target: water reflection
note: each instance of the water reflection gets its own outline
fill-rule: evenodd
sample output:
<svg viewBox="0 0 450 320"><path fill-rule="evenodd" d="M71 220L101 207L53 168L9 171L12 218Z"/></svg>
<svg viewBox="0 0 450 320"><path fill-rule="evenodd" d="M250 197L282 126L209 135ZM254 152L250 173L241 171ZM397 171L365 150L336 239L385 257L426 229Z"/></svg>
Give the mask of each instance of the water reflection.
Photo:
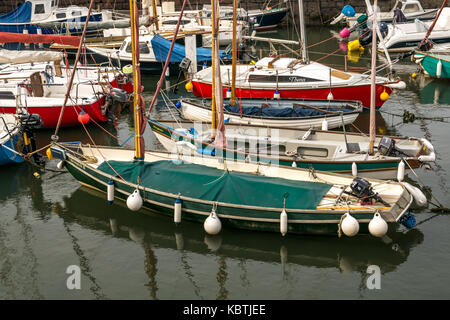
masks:
<svg viewBox="0 0 450 320"><path fill-rule="evenodd" d="M277 234L253 232L249 233L233 229L224 229L219 236L206 236L200 224L185 222L176 227L167 217L156 215L148 211L148 216L123 214L128 212L124 203L118 202L109 207L103 195L82 186L70 196L64 199L64 214L60 214L65 224L77 224L85 228L101 230L103 234L124 239L130 239L142 247L145 257L145 272L148 277L147 285L152 299L158 299L158 280L162 276L157 274L169 269L170 265L164 265L164 259L159 259L155 248L175 250L181 253L181 268L193 286L195 295L200 299L205 298L201 288L206 285L198 285L199 274L196 269L190 266L190 256L197 253L208 259L208 272L215 273L215 283L207 283L207 287L216 289L216 299L227 299L230 293L227 284L229 277L228 262L237 260L242 272L240 285L244 287L248 286L246 263L254 261L264 264L278 264L284 280L289 281L289 273L286 267L294 265L328 269L336 269L343 273L359 273L364 284L367 276L366 270L369 265L378 265L383 274L395 271L399 265L405 262L413 248L423 242L424 236L420 230L414 229L408 231L392 230L384 239L378 239L368 236L353 238L290 236L283 238Z"/></svg>
<svg viewBox="0 0 450 320"><path fill-rule="evenodd" d="M415 79L410 81L410 89L418 95L421 104L446 104L450 105L450 88L449 81L445 79L434 79L426 76L420 73Z"/></svg>

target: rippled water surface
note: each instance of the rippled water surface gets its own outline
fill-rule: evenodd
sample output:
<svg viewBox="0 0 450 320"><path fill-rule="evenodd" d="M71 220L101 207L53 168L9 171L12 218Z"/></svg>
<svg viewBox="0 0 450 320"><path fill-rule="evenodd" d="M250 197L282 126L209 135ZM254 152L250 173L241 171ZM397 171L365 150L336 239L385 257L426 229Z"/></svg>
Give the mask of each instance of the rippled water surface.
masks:
<svg viewBox="0 0 450 320"><path fill-rule="evenodd" d="M24 164L0 168L0 299L337 299L450 299L450 215L436 215L431 212L432 205L415 213L419 225L410 231L401 226L384 241L368 236L359 236L354 238L316 237L289 235L283 238L278 234L225 229L216 237L207 236L200 224L185 222L176 227L170 218L149 212L145 215L130 212L119 200L108 206L105 196L83 187L68 173L43 172L37 180L30 165ZM417 71L417 66L407 61L395 65L395 71L407 84L407 89L392 95L377 115L377 133L422 137L429 139L437 151L437 160L430 170L421 169L417 171L419 178L409 175L414 182L422 181L445 207L450 207L449 193L450 125L445 117L450 117L450 82L433 80L420 76L411 80L411 74ZM124 111L117 123L104 127L124 141L132 134L133 118ZM81 269L81 290L67 290L68 265L78 265ZM369 290L366 286L369 265L378 265L381 271L381 290ZM90 141L79 127L61 130L60 141ZM89 130L97 144L121 144L94 125ZM308 43L314 43L332 36L328 29L308 28ZM338 47L338 40L333 40L325 44L310 48L311 59L324 57L316 52L329 52ZM150 99L156 85L157 77L144 76L146 101ZM172 115L161 102L151 114L156 118L172 119ZM362 132L368 130L368 113L363 113L355 124ZM147 148L162 148L148 129L145 135ZM370 67L370 57L367 51L358 63L349 62L350 67ZM401 115L405 109L414 113L418 119L411 123L403 123ZM38 133L39 146L49 143L52 131L42 131ZM326 63L343 65L344 57L340 54L321 60ZM293 35L281 30L278 35L272 33L265 36L289 38ZM188 96L182 84L176 96ZM443 116L444 122L422 119ZM177 74L170 78L172 85L176 80ZM259 56L259 46L253 52Z"/></svg>

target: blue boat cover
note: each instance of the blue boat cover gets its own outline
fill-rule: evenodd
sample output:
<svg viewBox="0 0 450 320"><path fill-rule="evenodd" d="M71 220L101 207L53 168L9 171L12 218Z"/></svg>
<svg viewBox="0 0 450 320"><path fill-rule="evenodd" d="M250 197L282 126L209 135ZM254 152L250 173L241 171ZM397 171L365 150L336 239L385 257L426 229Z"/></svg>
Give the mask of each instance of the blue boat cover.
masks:
<svg viewBox="0 0 450 320"><path fill-rule="evenodd" d="M157 34L152 38L151 42L155 57L157 61L164 62L166 59L171 45L171 41ZM170 62L180 63L185 56L185 46L175 43L170 59ZM203 48L197 48L197 61L211 61L212 59L211 49ZM224 50L219 50L219 55L221 59L229 59L232 57L228 54L224 54Z"/></svg>
<svg viewBox="0 0 450 320"><path fill-rule="evenodd" d="M242 107L242 114L251 116L274 117L299 118L303 117L322 116L326 114L317 110L305 108L293 108L289 107L283 108L263 108L254 106L256 107ZM231 113L241 114L241 107L239 106L224 105L224 111ZM344 114L350 112L355 111L351 109L336 109L328 108L327 111L343 112Z"/></svg>
<svg viewBox="0 0 450 320"><path fill-rule="evenodd" d="M31 21L32 6L31 2L27 1L17 8L12 11L2 15L0 15L0 23L26 23Z"/></svg>

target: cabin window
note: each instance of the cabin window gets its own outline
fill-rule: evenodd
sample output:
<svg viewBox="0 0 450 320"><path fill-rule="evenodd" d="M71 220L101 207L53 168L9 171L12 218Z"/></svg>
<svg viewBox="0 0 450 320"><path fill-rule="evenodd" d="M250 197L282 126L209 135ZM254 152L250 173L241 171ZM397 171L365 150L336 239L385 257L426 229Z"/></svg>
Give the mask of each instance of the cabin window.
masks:
<svg viewBox="0 0 450 320"><path fill-rule="evenodd" d="M0 91L0 99L5 100L14 100L15 98L14 94L12 93L14 92L8 91Z"/></svg>
<svg viewBox="0 0 450 320"><path fill-rule="evenodd" d="M297 150L297 154L301 156L306 156L323 157L327 157L328 155L328 149L324 148L303 147L302 147L298 147Z"/></svg>
<svg viewBox="0 0 450 320"><path fill-rule="evenodd" d="M72 16L80 16L81 15L81 11L72 11Z"/></svg>
<svg viewBox="0 0 450 320"><path fill-rule="evenodd" d="M142 54L148 54L150 53L150 49L148 47L147 43L143 42L140 42L139 45L139 52ZM126 50L127 53L132 53L132 42L128 43Z"/></svg>
<svg viewBox="0 0 450 320"><path fill-rule="evenodd" d="M36 4L35 7L34 14L41 14L45 13L45 5L43 4Z"/></svg>
<svg viewBox="0 0 450 320"><path fill-rule="evenodd" d="M419 6L417 6L419 5L415 3L413 4L406 4L405 6L404 13L410 13L419 12L420 10Z"/></svg>
<svg viewBox="0 0 450 320"><path fill-rule="evenodd" d="M66 14L64 13L56 13L56 18L59 19L66 18Z"/></svg>

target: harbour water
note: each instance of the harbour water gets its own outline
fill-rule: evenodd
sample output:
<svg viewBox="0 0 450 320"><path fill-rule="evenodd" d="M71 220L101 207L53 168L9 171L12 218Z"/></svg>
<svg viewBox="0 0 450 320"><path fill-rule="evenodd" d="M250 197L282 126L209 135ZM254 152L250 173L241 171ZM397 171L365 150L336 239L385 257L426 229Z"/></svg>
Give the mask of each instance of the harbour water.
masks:
<svg viewBox="0 0 450 320"><path fill-rule="evenodd" d="M120 200L109 206L104 195L83 187L67 172L44 171L38 179L32 174L37 170L26 163L0 168L0 299L277 299L450 299L450 275L447 271L450 260L450 215L437 215L430 211L433 205L414 211L418 225L412 230L401 227L382 239L364 235L348 238L289 235L245 231L225 228L218 236L207 236L201 225L184 221L176 227L170 218L143 210L139 213L130 212ZM420 75L412 80L411 75L418 70L416 65L407 61L395 65L396 74L407 83L407 88L392 95L377 114L377 133L382 134L424 137L432 142L437 152L437 160L429 170L422 168L417 171L418 178L411 174L407 177L415 183L422 182L443 206L449 207L450 161L450 82L426 79ZM120 141L94 125L87 126L96 145L121 145L124 141L132 147L133 118L126 110L114 124L105 125L105 129L118 136ZM82 141L90 144L90 139L82 128L64 128L60 133L60 141ZM66 269L72 265L79 266L81 271L81 289L68 290ZM332 36L328 28L308 28L308 43L314 43ZM370 275L368 266L378 266L381 272L380 289L370 289L367 285ZM313 52L330 52L330 47L337 48L338 42L334 40L310 49L311 60L324 56ZM178 114L161 103L151 113L156 118L170 119ZM143 78L146 101L150 100L158 78L147 76ZM48 145L53 130L38 131L38 146ZM369 116L366 111L355 123L359 130L367 133ZM147 149L162 148L148 129L145 134ZM349 61L349 66L370 67L370 56L367 52L356 64ZM343 54L323 59L324 63L343 64ZM405 110L414 113L417 119L405 124L401 116ZM178 93L170 97L188 96L181 84ZM277 37L290 38L294 35L279 30ZM172 75L170 80L173 85L178 75ZM50 162L48 166L55 170L56 163ZM440 117L443 121L426 120Z"/></svg>

